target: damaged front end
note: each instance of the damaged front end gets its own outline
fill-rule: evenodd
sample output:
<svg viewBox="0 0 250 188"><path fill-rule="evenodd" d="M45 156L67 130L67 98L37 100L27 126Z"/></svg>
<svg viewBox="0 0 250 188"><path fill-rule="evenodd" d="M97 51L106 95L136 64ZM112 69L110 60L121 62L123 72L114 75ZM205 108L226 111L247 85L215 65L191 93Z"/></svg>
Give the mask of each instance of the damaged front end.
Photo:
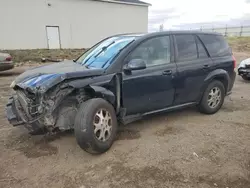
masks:
<svg viewBox="0 0 250 188"><path fill-rule="evenodd" d="M89 99L97 97L102 98L113 104L118 114L120 107L120 101L121 91L120 87L121 80L120 76L111 74L109 75L104 75L104 69L88 69L76 63L69 62L67 63L53 64L47 67L42 67L27 71L17 77L10 87L14 89L14 94L10 98L6 107L7 120L14 126L23 125L32 132L35 132L40 130L52 132L58 130L68 130L74 128L74 121L79 105Z"/></svg>
<svg viewBox="0 0 250 188"><path fill-rule="evenodd" d="M47 75L42 77L38 76L27 81L24 81L20 83L11 85L16 93L12 96L9 100L6 106L6 114L9 122L14 126L23 125L32 132L42 129L47 131L54 130L57 118L55 113L62 100L72 92L75 88L65 86L59 82L64 78L59 75Z"/></svg>

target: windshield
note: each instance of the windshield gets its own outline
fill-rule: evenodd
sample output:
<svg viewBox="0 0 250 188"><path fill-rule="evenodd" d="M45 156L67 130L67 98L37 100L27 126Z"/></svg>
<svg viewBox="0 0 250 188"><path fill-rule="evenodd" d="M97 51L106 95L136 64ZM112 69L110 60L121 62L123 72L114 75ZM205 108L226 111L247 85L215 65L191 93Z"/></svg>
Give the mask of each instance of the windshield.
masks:
<svg viewBox="0 0 250 188"><path fill-rule="evenodd" d="M135 39L135 36L118 36L116 37L112 37L107 39L103 41L99 44L93 47L76 60L76 62L86 66L86 67L91 68L106 68L112 63L112 59L124 48Z"/></svg>

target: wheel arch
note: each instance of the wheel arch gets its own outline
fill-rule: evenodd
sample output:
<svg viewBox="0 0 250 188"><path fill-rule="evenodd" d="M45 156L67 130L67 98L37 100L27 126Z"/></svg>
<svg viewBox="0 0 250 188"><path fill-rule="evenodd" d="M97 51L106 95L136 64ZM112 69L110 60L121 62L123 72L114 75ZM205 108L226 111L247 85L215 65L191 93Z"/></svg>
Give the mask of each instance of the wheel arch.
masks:
<svg viewBox="0 0 250 188"><path fill-rule="evenodd" d="M67 118L65 119L62 114L69 111L73 113L73 111L77 112L73 106L75 105L76 108L78 108L77 106L82 103L92 98L101 98L105 100L112 105L116 110L115 106L116 102L116 98L113 92L101 86L94 86L88 85L83 88L66 87L62 88L58 88L57 92L53 93L56 99L54 104L50 110L50 112L51 116L47 117L48 121L53 123L55 127L57 127L61 130L67 130L73 127L70 122L67 121ZM71 118L69 119L73 119L73 114Z"/></svg>
<svg viewBox="0 0 250 188"><path fill-rule="evenodd" d="M91 97L102 98L106 100L113 105L115 105L116 99L115 94L111 91L105 88L106 87L98 86L92 86L90 85L86 87L85 90L88 94L90 94Z"/></svg>
<svg viewBox="0 0 250 188"><path fill-rule="evenodd" d="M122 102L122 74L120 73L115 73L117 74L113 74L96 77L83 79L74 80L67 83L67 85L72 87L77 91L79 96L83 95L87 95L88 97L86 98L102 98L109 102L111 104L112 104L117 113L119 113Z"/></svg>
<svg viewBox="0 0 250 188"><path fill-rule="evenodd" d="M225 88L225 94L226 94L229 87L229 82L230 78L227 72L228 71L226 71L222 69L219 69L215 70L208 74L206 78L204 80L204 84L200 92L199 100L197 101L200 101L205 91L208 86L213 80L217 80L223 83L223 84Z"/></svg>

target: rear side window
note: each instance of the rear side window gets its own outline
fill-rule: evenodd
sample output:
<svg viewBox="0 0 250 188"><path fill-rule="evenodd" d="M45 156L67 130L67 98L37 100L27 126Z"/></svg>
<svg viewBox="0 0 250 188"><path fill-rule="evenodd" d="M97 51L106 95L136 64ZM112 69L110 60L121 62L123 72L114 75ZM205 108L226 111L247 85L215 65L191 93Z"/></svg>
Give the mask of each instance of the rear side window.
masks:
<svg viewBox="0 0 250 188"><path fill-rule="evenodd" d="M200 40L201 39L196 38L197 45L198 51L198 57L201 58L207 58L208 56L206 51L203 45Z"/></svg>
<svg viewBox="0 0 250 188"><path fill-rule="evenodd" d="M198 35L204 44L208 51L210 55L210 56L215 57L222 56L226 56L231 54L231 50L230 50L229 46L225 40L223 36L219 35L212 35L204 34L200 34Z"/></svg>
<svg viewBox="0 0 250 188"><path fill-rule="evenodd" d="M198 55L197 54L197 50L195 38L193 35L175 35L176 42L177 48L178 60L181 61L192 60L197 59Z"/></svg>

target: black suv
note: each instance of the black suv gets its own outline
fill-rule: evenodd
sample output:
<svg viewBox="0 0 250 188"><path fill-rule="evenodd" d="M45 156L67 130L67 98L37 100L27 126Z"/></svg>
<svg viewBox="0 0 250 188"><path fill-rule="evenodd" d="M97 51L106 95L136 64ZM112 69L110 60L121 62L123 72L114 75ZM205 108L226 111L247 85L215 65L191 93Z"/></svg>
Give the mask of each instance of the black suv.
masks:
<svg viewBox="0 0 250 188"><path fill-rule="evenodd" d="M218 111L223 104L225 96L231 93L235 78L235 70L236 63L230 48L222 35L213 33L179 31L177 32L162 32L146 34L127 34L112 36L101 41L85 52L77 59L35 68L27 71L17 77L10 86L16 91L6 106L8 121L15 126L24 124L34 134L38 134L42 129L43 133L74 129L76 139L81 148L90 153L101 153L107 151L115 140L118 122L125 124L140 119L144 116L164 111L174 110L186 107L195 106L203 113L212 114Z"/></svg>

